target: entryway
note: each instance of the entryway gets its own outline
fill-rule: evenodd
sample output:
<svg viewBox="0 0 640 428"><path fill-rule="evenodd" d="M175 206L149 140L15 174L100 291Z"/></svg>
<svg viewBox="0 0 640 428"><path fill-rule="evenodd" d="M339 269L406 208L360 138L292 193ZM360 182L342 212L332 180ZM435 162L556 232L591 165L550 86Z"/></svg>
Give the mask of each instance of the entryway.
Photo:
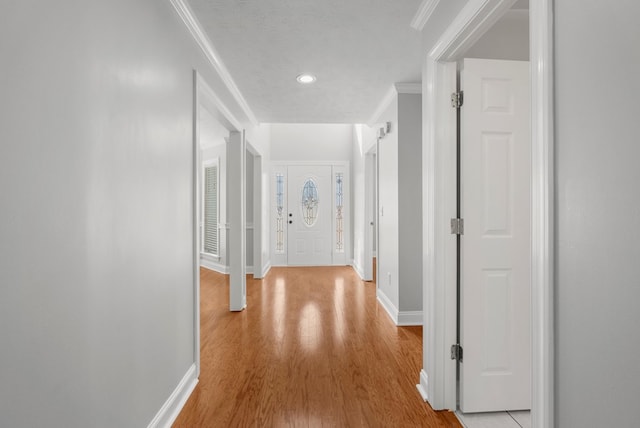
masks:
<svg viewBox="0 0 640 428"><path fill-rule="evenodd" d="M271 221L272 265L277 266L314 266L347 265L346 255L350 244L349 184L348 163L300 163L274 163L272 177L272 214Z"/></svg>
<svg viewBox="0 0 640 428"><path fill-rule="evenodd" d="M457 212L455 169L456 161L455 139L456 121L455 110L451 109L451 94L456 91L456 62L465 56L466 51L516 2L495 0L488 2L469 2L428 53L424 86L427 90L425 138L424 151L429 154L425 166L425 176L429 178L424 197L428 209L425 213L425 312L430 314L425 321L425 370L421 373L419 389L434 408L457 408L456 364L451 359L451 343L456 343L456 295L457 263L455 239L451 240L450 231L443 228ZM553 373L551 356L553 341L550 333L549 276L551 269L548 244L552 235L547 210L552 199L548 185L551 172L549 150L551 143L549 114L553 109L551 93L549 66L551 59L549 45L551 24L549 2L543 1L531 3L531 27L529 32L531 47L531 79L528 91L531 95L532 117L529 183L530 189L530 262L532 333L530 356L532 360L531 372L532 420L534 426L543 426L542 421L552 421L551 402ZM499 313L488 312L486 321L493 321ZM465 363L467 355L463 352Z"/></svg>

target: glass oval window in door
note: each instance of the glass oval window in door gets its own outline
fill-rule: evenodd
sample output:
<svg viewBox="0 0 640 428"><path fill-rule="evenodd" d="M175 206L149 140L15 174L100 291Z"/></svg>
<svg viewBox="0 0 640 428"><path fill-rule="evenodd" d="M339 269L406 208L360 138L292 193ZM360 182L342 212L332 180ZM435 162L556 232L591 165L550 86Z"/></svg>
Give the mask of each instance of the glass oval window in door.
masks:
<svg viewBox="0 0 640 428"><path fill-rule="evenodd" d="M302 192L301 209L303 219L306 225L310 227L316 223L318 211L318 205L319 201L318 196L318 191L316 183L309 177L304 184Z"/></svg>

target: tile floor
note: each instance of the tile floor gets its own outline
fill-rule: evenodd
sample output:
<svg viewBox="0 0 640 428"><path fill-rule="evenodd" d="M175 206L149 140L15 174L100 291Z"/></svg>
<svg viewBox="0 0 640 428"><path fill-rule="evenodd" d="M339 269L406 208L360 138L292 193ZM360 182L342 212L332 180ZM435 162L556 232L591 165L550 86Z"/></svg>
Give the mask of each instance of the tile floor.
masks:
<svg viewBox="0 0 640 428"><path fill-rule="evenodd" d="M531 428L531 420L530 411L516 411L506 412L484 413L472 413L464 414L458 411L456 415L465 428Z"/></svg>

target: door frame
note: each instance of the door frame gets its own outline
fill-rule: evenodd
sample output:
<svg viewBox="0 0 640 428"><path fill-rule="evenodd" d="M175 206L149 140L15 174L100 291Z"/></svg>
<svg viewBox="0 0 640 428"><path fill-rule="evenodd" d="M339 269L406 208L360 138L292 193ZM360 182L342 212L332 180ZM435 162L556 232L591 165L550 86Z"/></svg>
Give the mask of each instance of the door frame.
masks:
<svg viewBox="0 0 640 428"><path fill-rule="evenodd" d="M339 167L344 169L344 177L345 181L343 189L344 193L345 211L344 244L345 264L348 265L353 262L350 257L351 251L351 225L352 221L351 214L352 205L351 188L350 161L271 161L271 167L270 180L274 179L276 173L281 172L291 166L332 166L331 180L333 185L334 174L333 167ZM276 254L274 249L275 241L275 227L273 221L269 221L269 227L271 239L269 252L273 266L288 266L287 259L288 249L288 234L285 228L285 233L286 251L282 254ZM275 212L275 186L271 186L272 190L269 195L271 212ZM335 263L334 240L332 235L332 251L331 255L332 265L344 265ZM331 228L332 234L335 230L334 219L332 217ZM285 195L285 203L288 203L288 197ZM285 187L288 187L288 180ZM333 209L335 204L332 202Z"/></svg>
<svg viewBox="0 0 640 428"><path fill-rule="evenodd" d="M362 279L365 281L372 281L374 276L373 271L373 256L374 258L373 243L375 239L377 243L377 227L378 221L377 217L376 196L374 194L377 190L377 170L375 163L377 159L376 152L377 144L374 144L372 148L364 154L364 190L365 194L364 201L364 234L363 247L364 259L362 269L363 274Z"/></svg>
<svg viewBox="0 0 640 428"><path fill-rule="evenodd" d="M247 139L247 152L253 156L253 192L252 196L253 210L252 212L253 220L252 224L253 228L253 275L254 279L260 279L264 277L265 271L262 248L263 244L263 230L265 226L265 219L263 213L262 182L263 178L262 174L263 170L263 158L255 147Z"/></svg>
<svg viewBox="0 0 640 428"><path fill-rule="evenodd" d="M470 0L443 33L427 56L423 70L423 163L423 261L425 322L423 348L423 367L418 388L423 397L435 409L456 409L456 364L450 357L450 347L456 339L456 241L448 229L450 218L456 217L456 163L455 140L456 118L455 111L450 105L450 94L455 91L455 62L474 43L514 4L516 0ZM553 171L554 160L553 57L553 15L552 0L530 2L531 134L532 141L531 198L532 380L532 427L553 427L554 380L553 257L554 228L553 221L554 180Z"/></svg>
<svg viewBox="0 0 640 428"><path fill-rule="evenodd" d="M192 197L193 223L192 231L193 235L193 275L194 351L194 361L196 370L195 377L198 378L200 374L200 268L201 264L200 255L201 242L200 221L202 177L201 171L200 136L200 120L201 112L205 110L212 114L229 132L242 130L241 124L234 116L206 82L202 76L197 70L193 68L193 109L192 128L193 132L192 151L193 172L192 181L193 192Z"/></svg>

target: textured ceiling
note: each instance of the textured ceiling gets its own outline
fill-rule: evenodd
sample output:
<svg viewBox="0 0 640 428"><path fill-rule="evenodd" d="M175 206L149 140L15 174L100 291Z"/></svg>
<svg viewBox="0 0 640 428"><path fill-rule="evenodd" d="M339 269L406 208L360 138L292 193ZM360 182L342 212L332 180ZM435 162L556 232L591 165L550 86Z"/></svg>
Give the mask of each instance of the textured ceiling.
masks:
<svg viewBox="0 0 640 428"><path fill-rule="evenodd" d="M410 28L410 23L422 0L189 0L190 5L259 122L286 123L364 123L369 119L393 83L398 82L419 82L421 78L421 42L420 33ZM296 82L296 76L305 72L315 74L318 80L314 84L303 86Z"/></svg>

